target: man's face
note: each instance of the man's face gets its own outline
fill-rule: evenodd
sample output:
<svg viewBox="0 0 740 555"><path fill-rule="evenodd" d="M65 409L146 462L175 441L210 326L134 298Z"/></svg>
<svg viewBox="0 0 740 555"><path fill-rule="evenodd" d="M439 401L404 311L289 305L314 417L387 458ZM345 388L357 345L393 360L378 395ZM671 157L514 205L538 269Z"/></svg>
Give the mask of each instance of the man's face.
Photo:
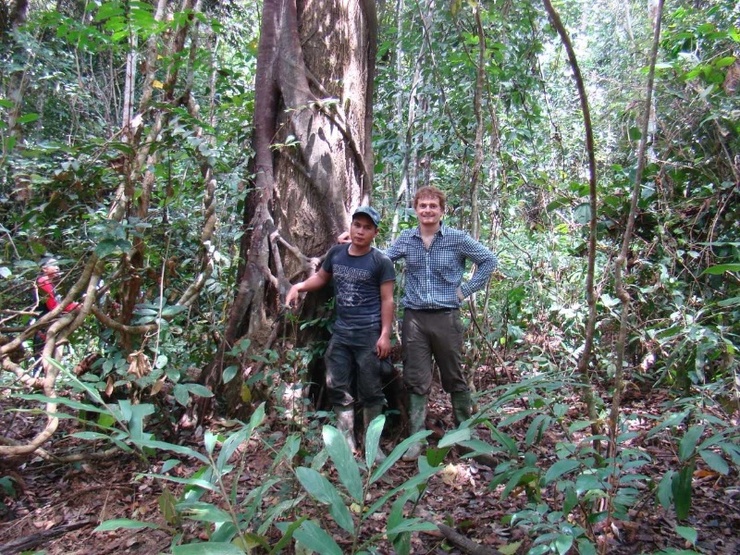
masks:
<svg viewBox="0 0 740 555"><path fill-rule="evenodd" d="M439 224L444 213L439 201L436 197L421 197L416 201L415 209L419 223L423 225L435 225Z"/></svg>
<svg viewBox="0 0 740 555"><path fill-rule="evenodd" d="M378 233L378 230L372 221L369 216L360 214L353 218L350 228L350 238L353 245L364 248L370 245Z"/></svg>
<svg viewBox="0 0 740 555"><path fill-rule="evenodd" d="M47 277L52 278L56 277L59 274L60 270L58 266L54 265L47 265L43 267L43 272Z"/></svg>

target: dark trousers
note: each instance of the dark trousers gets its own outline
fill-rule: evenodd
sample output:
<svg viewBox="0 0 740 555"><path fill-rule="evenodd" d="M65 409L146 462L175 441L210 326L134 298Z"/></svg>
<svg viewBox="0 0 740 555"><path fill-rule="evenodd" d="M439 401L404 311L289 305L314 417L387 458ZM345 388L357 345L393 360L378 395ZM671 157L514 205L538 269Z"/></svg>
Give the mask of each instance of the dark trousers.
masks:
<svg viewBox="0 0 740 555"><path fill-rule="evenodd" d="M376 356L376 344L380 336L380 329L367 329L357 330L335 329L325 355L326 371L326 380L329 400L333 406L346 406L354 403L353 390L356 386L357 400L365 406L381 405L386 402L382 390L381 360Z"/></svg>
<svg viewBox="0 0 740 555"><path fill-rule="evenodd" d="M430 311L405 309L402 327L402 338L404 373L404 381L409 392L418 395L428 395L432 385L432 356L439 367L443 389L450 393L470 390L463 375L462 366L463 330L459 309L443 309Z"/></svg>

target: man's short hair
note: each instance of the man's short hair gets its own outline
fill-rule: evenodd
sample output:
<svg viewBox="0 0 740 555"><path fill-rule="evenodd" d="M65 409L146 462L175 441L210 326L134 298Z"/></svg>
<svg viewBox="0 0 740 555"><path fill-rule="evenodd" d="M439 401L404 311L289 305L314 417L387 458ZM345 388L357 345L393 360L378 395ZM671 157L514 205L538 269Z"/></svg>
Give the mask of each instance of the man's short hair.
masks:
<svg viewBox="0 0 740 555"><path fill-rule="evenodd" d="M413 207L416 208L418 201L422 198L436 198L438 201L443 211L446 205L446 197L444 193L439 189L433 186L425 186L420 188L416 192L413 202Z"/></svg>

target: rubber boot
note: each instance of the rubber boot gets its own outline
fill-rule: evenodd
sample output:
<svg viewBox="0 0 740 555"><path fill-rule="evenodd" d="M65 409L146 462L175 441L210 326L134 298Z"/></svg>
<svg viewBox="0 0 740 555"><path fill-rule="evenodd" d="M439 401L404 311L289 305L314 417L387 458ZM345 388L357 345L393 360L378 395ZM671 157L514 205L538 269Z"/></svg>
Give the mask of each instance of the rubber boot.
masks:
<svg viewBox="0 0 740 555"><path fill-rule="evenodd" d="M427 402L427 396L423 395L409 394L409 418L410 436L424 429L425 425ZM416 442L410 446L406 452L402 457L402 460L408 462L417 460L421 453L422 447L422 442Z"/></svg>
<svg viewBox="0 0 740 555"><path fill-rule="evenodd" d="M453 415L456 426L458 426L463 422L471 417L471 397L469 391L459 391L451 393L451 400Z"/></svg>
<svg viewBox="0 0 740 555"><path fill-rule="evenodd" d="M471 409L472 403L470 393L469 391L461 391L451 393L451 399L453 415L456 426L461 426L459 425L471 417ZM473 425L470 427L471 439L479 439L478 433Z"/></svg>
<svg viewBox="0 0 740 555"><path fill-rule="evenodd" d="M352 453L356 454L356 446L354 438L354 408L352 404L347 406L334 406L334 410L337 420L337 428L346 438Z"/></svg>
<svg viewBox="0 0 740 555"><path fill-rule="evenodd" d="M377 417L382 414L383 409L383 405L374 405L363 408L363 419L365 432L367 432L368 427L373 420ZM378 448L375 459L375 463L380 463L386 459L386 455L382 450L379 445Z"/></svg>

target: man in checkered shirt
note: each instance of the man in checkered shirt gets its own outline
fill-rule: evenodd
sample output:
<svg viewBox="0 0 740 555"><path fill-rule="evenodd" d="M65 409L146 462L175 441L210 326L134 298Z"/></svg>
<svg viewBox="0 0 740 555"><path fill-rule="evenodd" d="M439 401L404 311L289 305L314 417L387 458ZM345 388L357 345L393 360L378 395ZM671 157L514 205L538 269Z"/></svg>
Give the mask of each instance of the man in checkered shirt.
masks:
<svg viewBox="0 0 740 555"><path fill-rule="evenodd" d="M463 299L485 287L498 262L496 255L465 232L442 225L446 199L443 192L435 187L421 187L414 196L414 206L418 220L418 228L404 231L385 253L393 261L404 259L406 265L404 294L401 303L404 308L402 339L405 384L409 394L410 435L424 429L426 413L427 398L432 386L432 357L439 368L443 388L451 397L454 419L457 425L471 417L471 401L470 392L462 371L463 330L459 309ZM422 445L415 442L404 455L402 460L413 461L420 456ZM477 265L471 279L462 283L467 260Z"/></svg>

